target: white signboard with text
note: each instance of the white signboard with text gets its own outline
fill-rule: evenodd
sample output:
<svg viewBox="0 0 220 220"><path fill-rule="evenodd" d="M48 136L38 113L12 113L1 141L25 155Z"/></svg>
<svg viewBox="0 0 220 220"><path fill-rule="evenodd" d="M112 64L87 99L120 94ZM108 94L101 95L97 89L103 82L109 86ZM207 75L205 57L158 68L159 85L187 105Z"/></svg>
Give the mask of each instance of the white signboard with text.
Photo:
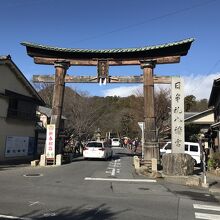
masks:
<svg viewBox="0 0 220 220"><path fill-rule="evenodd" d="M29 137L23 136L7 136L6 140L5 157L11 157L26 156L28 155L29 139Z"/></svg>
<svg viewBox="0 0 220 220"><path fill-rule="evenodd" d="M171 131L172 153L184 153L184 147L185 149L184 142L185 138L184 123L184 83L183 78L177 77L172 77L172 86L171 95L172 93L171 108L172 113L171 116Z"/></svg>
<svg viewBox="0 0 220 220"><path fill-rule="evenodd" d="M55 159L55 124L50 124L48 125L47 126L46 142L46 159Z"/></svg>

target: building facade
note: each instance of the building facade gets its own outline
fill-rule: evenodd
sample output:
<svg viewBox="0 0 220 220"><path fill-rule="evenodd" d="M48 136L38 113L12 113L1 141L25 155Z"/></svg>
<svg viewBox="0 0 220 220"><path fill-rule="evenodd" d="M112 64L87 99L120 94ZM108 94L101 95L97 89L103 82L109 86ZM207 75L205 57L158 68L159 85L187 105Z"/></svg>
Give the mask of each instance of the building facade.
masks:
<svg viewBox="0 0 220 220"><path fill-rule="evenodd" d="M35 137L35 127L37 118L36 115L36 109L38 105L44 105L44 103L36 91L16 65L12 60L10 56L0 56L0 123L0 161L15 160L20 160L25 159L32 158L36 150Z"/></svg>
<svg viewBox="0 0 220 220"><path fill-rule="evenodd" d="M216 139L215 137L215 142L218 146L218 152L220 149L220 78L214 80L210 96L208 105L210 106L208 107L213 107L214 109L214 122L211 126L211 130L215 131L217 135Z"/></svg>

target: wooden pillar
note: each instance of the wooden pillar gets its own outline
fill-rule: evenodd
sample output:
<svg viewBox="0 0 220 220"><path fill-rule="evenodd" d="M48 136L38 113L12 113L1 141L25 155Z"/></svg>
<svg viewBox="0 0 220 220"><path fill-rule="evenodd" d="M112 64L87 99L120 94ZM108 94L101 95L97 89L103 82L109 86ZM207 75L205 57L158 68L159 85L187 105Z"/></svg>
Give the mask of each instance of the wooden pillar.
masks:
<svg viewBox="0 0 220 220"><path fill-rule="evenodd" d="M145 160L149 160L153 158L159 159L159 150L157 146L156 137L156 130L155 117L154 96L154 87L153 70L155 66L156 65L152 62L141 62L141 67L143 70L143 83L144 89L143 87L144 93L144 113L145 129L144 134L145 138L144 153L144 158Z"/></svg>
<svg viewBox="0 0 220 220"><path fill-rule="evenodd" d="M65 87L65 78L66 72L69 67L69 62L63 61L62 62L58 62L54 63L55 69L55 81L53 94L52 109L50 124L55 124L56 128L56 135L55 133L56 139L56 155L58 152L59 154L61 150L59 144L59 136L61 121L62 110L63 106L63 102Z"/></svg>

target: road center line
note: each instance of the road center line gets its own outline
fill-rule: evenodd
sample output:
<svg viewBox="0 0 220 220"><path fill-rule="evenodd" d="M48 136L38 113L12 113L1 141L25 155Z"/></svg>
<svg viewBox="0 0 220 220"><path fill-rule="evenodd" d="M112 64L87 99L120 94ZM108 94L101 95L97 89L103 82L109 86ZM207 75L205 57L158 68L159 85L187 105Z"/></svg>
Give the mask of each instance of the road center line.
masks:
<svg viewBox="0 0 220 220"><path fill-rule="evenodd" d="M107 178L99 178L85 177L84 180L89 181L105 181L120 182L146 182L150 183L157 182L156 180L150 179L123 179Z"/></svg>

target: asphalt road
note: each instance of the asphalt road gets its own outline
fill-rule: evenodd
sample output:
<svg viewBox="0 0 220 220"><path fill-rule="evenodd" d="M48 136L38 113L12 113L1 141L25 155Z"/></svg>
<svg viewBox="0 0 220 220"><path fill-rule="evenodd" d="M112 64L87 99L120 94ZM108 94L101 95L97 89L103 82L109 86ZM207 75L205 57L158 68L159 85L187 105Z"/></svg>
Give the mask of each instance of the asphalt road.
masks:
<svg viewBox="0 0 220 220"><path fill-rule="evenodd" d="M4 169L0 168L0 219L21 219L25 220L40 219L83 219L87 220L108 219L145 220L143 219L156 220L160 219L169 220L216 219L220 219L220 205L217 199L208 193L206 189L190 188L185 186L168 183L160 179L155 182L143 176L137 176L134 171L132 164L132 155L127 149L114 149L115 153L114 157L111 161L93 160L84 160L81 158L76 158L72 163L56 167L35 168L29 167L9 167Z"/></svg>

